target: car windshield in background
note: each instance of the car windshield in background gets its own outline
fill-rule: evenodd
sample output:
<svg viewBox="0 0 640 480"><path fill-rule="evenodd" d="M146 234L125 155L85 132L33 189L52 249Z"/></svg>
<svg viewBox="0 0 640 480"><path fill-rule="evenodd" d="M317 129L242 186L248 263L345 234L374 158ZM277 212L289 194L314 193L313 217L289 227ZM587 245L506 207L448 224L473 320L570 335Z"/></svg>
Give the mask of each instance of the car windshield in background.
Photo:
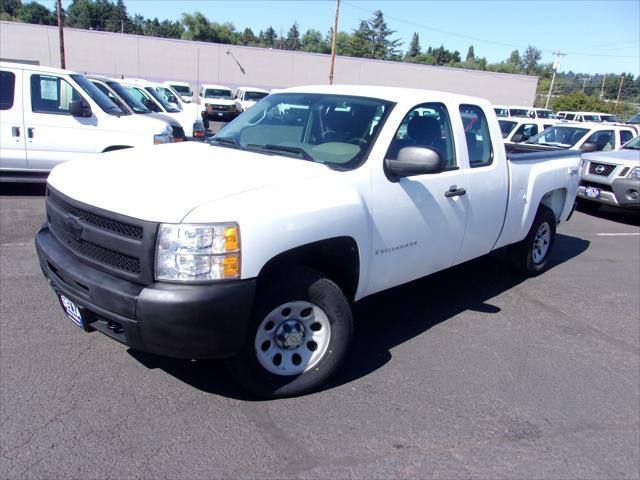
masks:
<svg viewBox="0 0 640 480"><path fill-rule="evenodd" d="M556 117L553 113L552 111L546 110L539 110L536 112L538 118L547 119L555 119Z"/></svg>
<svg viewBox="0 0 640 480"><path fill-rule="evenodd" d="M175 91L181 95L189 96L193 94L189 86L185 86L172 84L171 86Z"/></svg>
<svg viewBox="0 0 640 480"><path fill-rule="evenodd" d="M508 109L500 108L494 108L494 110L497 116L500 117L508 117L509 115Z"/></svg>
<svg viewBox="0 0 640 480"><path fill-rule="evenodd" d="M600 118L602 122L608 122L613 123L618 122L618 118L616 116L612 115L600 115Z"/></svg>
<svg viewBox="0 0 640 480"><path fill-rule="evenodd" d="M128 115L124 111L113 102L91 82L85 77L79 74L72 74L71 77L98 105L102 110L109 114L116 115Z"/></svg>
<svg viewBox="0 0 640 480"><path fill-rule="evenodd" d="M509 109L510 116L515 117L525 117L529 118L530 116L530 110L524 109Z"/></svg>
<svg viewBox="0 0 640 480"><path fill-rule="evenodd" d="M638 136L625 144L622 148L624 149L639 150L640 150L640 136Z"/></svg>
<svg viewBox="0 0 640 480"><path fill-rule="evenodd" d="M233 96L230 90L222 89L205 89L204 98L225 99L232 100Z"/></svg>
<svg viewBox="0 0 640 480"><path fill-rule="evenodd" d="M502 134L502 138L506 138L513 130L517 124L517 122L513 121L503 120L499 120L500 127Z"/></svg>
<svg viewBox="0 0 640 480"><path fill-rule="evenodd" d="M107 85L115 91L135 113L144 114L152 112L148 108L134 97L130 92L117 82L113 81L106 81Z"/></svg>
<svg viewBox="0 0 640 480"><path fill-rule="evenodd" d="M260 100L268 95L268 93L264 92L260 92L246 91L244 97L245 100L252 101L256 101Z"/></svg>
<svg viewBox="0 0 640 480"><path fill-rule="evenodd" d="M524 143L531 144L543 145L561 148L570 148L577 144L579 140L585 136L589 131L589 129L573 127L555 126L547 129L528 140Z"/></svg>
<svg viewBox="0 0 640 480"><path fill-rule="evenodd" d="M364 161L378 133L394 104L388 101L370 98L327 94L295 93L271 94L218 132L210 142L215 145L287 156L329 165L333 168L344 170L356 168Z"/></svg>
<svg viewBox="0 0 640 480"><path fill-rule="evenodd" d="M172 113L176 113L180 111L180 110L171 105L163 94L157 91L157 89L153 87L146 87L145 89L149 94L153 96L154 99L158 101L167 112Z"/></svg>
<svg viewBox="0 0 640 480"><path fill-rule="evenodd" d="M601 120L600 116L596 115L583 115L583 120L586 122L600 122Z"/></svg>

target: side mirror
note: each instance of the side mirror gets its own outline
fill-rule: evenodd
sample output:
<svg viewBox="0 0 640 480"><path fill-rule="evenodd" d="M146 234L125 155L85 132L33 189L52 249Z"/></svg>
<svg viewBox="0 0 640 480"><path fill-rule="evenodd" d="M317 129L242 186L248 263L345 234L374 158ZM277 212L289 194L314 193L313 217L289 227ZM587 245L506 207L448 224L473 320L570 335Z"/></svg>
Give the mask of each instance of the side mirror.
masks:
<svg viewBox="0 0 640 480"><path fill-rule="evenodd" d="M523 141L523 135L521 134L516 134L512 137L511 141L515 143L519 143Z"/></svg>
<svg viewBox="0 0 640 480"><path fill-rule="evenodd" d="M92 113L90 105L85 102L86 101L82 100L74 100L69 103L69 111L73 116L82 117L91 117Z"/></svg>
<svg viewBox="0 0 640 480"><path fill-rule="evenodd" d="M397 160L385 159L385 165L388 172L395 177L407 177L417 175L441 173L444 169L444 163L439 153L431 148L425 147L404 147L399 151Z"/></svg>
<svg viewBox="0 0 640 480"><path fill-rule="evenodd" d="M597 148L596 144L589 142L585 142L580 148L581 151L585 153L594 152L598 149Z"/></svg>

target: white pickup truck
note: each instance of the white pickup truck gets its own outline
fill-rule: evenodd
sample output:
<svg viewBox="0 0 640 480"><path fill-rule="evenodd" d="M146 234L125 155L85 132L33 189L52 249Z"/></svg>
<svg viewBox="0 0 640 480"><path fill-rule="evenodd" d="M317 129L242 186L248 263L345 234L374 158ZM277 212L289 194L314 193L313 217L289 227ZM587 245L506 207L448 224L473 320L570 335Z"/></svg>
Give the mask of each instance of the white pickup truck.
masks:
<svg viewBox="0 0 640 480"><path fill-rule="evenodd" d="M509 258L521 273L534 276L548 268L557 225L571 216L579 180L580 152L537 153L506 156L497 119L491 105L486 100L433 91L359 86L298 87L270 95L222 129L210 144L187 143L110 153L97 161L74 161L56 167L49 177L46 202L47 222L35 236L41 267L68 317L85 331L99 331L135 349L181 358L226 358L234 377L248 390L265 397L298 395L319 387L333 374L348 351L353 328L351 302L508 246Z"/></svg>

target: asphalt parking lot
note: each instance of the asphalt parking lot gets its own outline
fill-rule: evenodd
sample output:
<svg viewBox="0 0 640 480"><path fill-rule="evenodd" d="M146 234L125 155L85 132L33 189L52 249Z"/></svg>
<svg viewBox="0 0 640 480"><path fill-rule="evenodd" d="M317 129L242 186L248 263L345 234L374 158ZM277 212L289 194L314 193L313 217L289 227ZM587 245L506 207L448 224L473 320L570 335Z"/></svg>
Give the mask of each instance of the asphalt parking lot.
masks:
<svg viewBox="0 0 640 480"><path fill-rule="evenodd" d="M0 479L179 478L638 478L640 474L640 214L624 214L606 209L594 216L576 212L569 223L560 227L551 271L528 281L512 274L498 253L366 299L355 306L356 336L354 348L342 370L325 390L305 397L265 402L247 396L228 375L221 361L194 362L166 359L132 351L98 333L86 334L67 320L38 268L32 236L44 218L42 187L3 187L0 201Z"/></svg>

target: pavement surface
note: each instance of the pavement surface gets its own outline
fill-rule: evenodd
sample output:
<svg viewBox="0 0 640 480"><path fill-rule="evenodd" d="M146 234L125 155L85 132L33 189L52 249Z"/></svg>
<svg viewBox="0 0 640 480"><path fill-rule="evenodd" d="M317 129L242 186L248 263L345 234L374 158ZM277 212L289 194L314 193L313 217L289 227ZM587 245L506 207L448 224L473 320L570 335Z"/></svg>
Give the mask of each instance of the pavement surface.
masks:
<svg viewBox="0 0 640 480"><path fill-rule="evenodd" d="M368 298L355 305L356 335L353 351L336 377L325 390L304 397L264 402L248 396L236 385L220 361L196 362L173 360L131 351L99 333L86 334L67 320L39 269L32 239L45 214L41 187L4 187L0 200L0 479L350 478L524 478L585 479L640 478L640 216L604 209L595 216L577 212L569 223L560 227L551 270L535 279L522 279L509 272L502 254L497 253Z"/></svg>

